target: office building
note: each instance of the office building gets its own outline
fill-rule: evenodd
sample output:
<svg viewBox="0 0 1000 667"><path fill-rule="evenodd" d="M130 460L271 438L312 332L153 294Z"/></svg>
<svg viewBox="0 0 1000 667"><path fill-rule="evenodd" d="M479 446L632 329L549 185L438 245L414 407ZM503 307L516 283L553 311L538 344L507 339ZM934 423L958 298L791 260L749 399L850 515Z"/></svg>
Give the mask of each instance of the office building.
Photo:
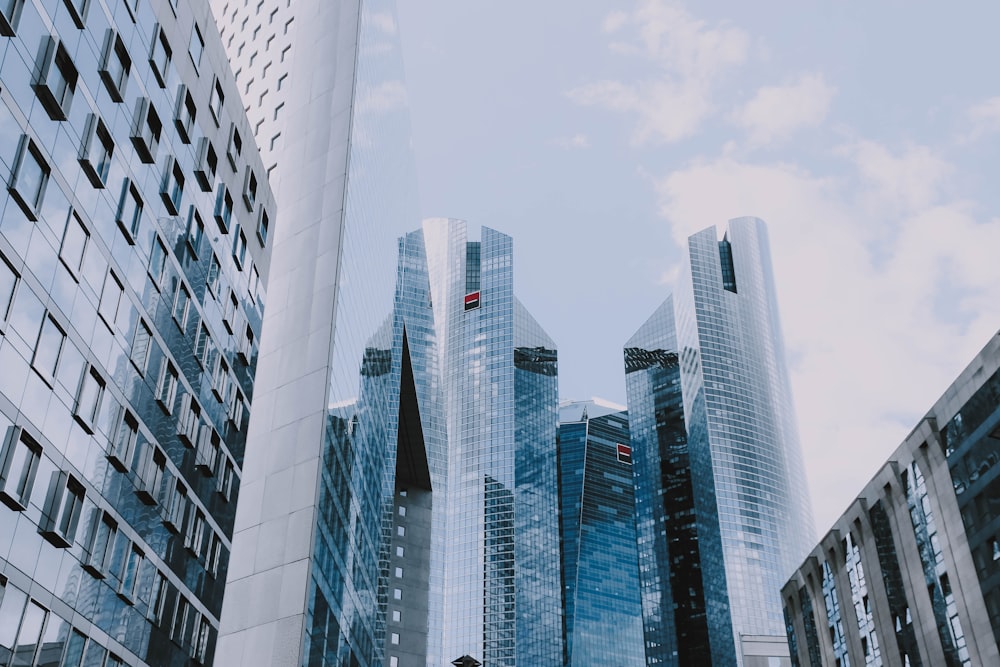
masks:
<svg viewBox="0 0 1000 667"><path fill-rule="evenodd" d="M210 665L218 632L255 375L276 209L207 1L13 0L0 3L0 171L6 187L0 196L0 542L0 665Z"/></svg>
<svg viewBox="0 0 1000 667"><path fill-rule="evenodd" d="M805 551L813 528L777 313L766 228L758 218L732 219L721 241L714 226L689 237L687 259L679 286L625 345L625 365L636 487L636 512L647 665L729 665L788 664L787 647L767 639L785 636L779 587Z"/></svg>
<svg viewBox="0 0 1000 667"><path fill-rule="evenodd" d="M222 665L379 664L383 662L390 559L388 534L395 481L395 448L400 410L401 355L384 356L399 339L393 323L400 238L419 224L394 4L388 0L213 1L213 7L254 133L262 145L281 220L273 241L272 301L263 325L254 411L251 415L243 480L243 501L239 504L217 660ZM377 396L389 396L388 403L376 405Z"/></svg>
<svg viewBox="0 0 1000 667"><path fill-rule="evenodd" d="M560 482L560 517L566 658L563 664L574 667L614 665L640 665L644 663L643 635L634 511L632 461L627 414L622 407L595 399L582 402L563 402L560 406L558 445Z"/></svg>
<svg viewBox="0 0 1000 667"><path fill-rule="evenodd" d="M1000 376L1000 335L995 335L922 419L782 587L789 641L795 666L959 667L1000 664L1000 512Z"/></svg>

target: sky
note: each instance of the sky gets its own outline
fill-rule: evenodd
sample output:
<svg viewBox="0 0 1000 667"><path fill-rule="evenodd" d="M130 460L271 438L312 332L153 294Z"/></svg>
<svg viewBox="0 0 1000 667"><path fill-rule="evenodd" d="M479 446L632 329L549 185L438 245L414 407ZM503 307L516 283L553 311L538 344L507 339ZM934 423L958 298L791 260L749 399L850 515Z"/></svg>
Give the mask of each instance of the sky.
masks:
<svg viewBox="0 0 1000 667"><path fill-rule="evenodd" d="M1000 3L806 2L538 1L397 0L423 216L451 216L511 234L515 245L515 290L558 346L562 398L602 397L625 404L622 345L672 290L687 235L738 216L755 215L768 222L779 303L806 467L819 531L825 532L964 367L1000 328L1000 88L998 80Z"/></svg>

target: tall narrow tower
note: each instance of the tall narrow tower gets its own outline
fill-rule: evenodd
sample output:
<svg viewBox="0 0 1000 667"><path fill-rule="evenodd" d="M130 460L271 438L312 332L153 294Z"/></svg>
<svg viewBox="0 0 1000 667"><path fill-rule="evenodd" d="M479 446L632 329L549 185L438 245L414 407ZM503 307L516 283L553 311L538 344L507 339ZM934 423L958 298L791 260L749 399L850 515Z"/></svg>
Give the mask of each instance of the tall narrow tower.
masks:
<svg viewBox="0 0 1000 667"><path fill-rule="evenodd" d="M689 237L688 262L679 288L625 345L628 398L636 463L637 526L640 537L647 664L743 664L744 654L770 643L762 638L785 635L779 588L808 548L813 528L778 318L765 225L757 218L732 219L721 241L714 226Z"/></svg>

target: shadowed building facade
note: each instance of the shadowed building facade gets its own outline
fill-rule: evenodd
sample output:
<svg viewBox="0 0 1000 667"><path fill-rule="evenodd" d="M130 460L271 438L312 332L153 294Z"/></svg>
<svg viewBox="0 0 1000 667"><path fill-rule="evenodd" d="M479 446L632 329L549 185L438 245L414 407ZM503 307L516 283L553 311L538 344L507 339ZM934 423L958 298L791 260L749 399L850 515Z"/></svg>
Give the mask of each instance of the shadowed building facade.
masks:
<svg viewBox="0 0 1000 667"><path fill-rule="evenodd" d="M687 262L678 288L625 345L625 365L636 484L636 513L647 664L766 665L769 657L787 665L787 649L766 639L785 635L779 594L782 579L805 550L813 530L777 312L766 230L762 221L754 218L732 219L721 241L714 226L689 237Z"/></svg>
<svg viewBox="0 0 1000 667"><path fill-rule="evenodd" d="M637 547L635 530L632 467L628 417L621 408L596 400L561 403L558 446L560 478L560 527L567 664L575 667L642 664L644 658Z"/></svg>
<svg viewBox="0 0 1000 667"><path fill-rule="evenodd" d="M1000 337L996 334L925 416L803 562L782 589L789 641L795 665L813 667L863 665L911 667L989 665L1000 663L1000 464Z"/></svg>
<svg viewBox="0 0 1000 667"><path fill-rule="evenodd" d="M153 2L16 0L0 4L0 201L0 595L0 665L206 665L212 662L220 622L249 415L256 404L255 378L276 205L207 2L203 0Z"/></svg>

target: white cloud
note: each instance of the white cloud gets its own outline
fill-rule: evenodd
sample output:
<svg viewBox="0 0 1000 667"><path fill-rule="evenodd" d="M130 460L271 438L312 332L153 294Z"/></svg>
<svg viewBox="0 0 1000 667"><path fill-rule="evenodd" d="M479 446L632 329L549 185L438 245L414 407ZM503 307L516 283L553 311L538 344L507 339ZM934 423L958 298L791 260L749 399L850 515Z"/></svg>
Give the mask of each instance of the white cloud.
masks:
<svg viewBox="0 0 1000 667"><path fill-rule="evenodd" d="M906 211L924 208L937 200L952 170L951 165L934 154L926 146L909 146L897 156L881 144L870 141L862 141L841 148L839 152L853 160L864 182L873 193L876 202Z"/></svg>
<svg viewBox="0 0 1000 667"><path fill-rule="evenodd" d="M1000 96L989 99L972 107L969 111L968 115L971 126L968 138L973 139L988 134L1000 132Z"/></svg>
<svg viewBox="0 0 1000 667"><path fill-rule="evenodd" d="M611 43L611 49L623 54L639 57L654 64L659 71L654 78L636 82L610 80L591 83L569 91L569 98L583 106L597 106L635 116L638 122L632 140L639 145L649 142L673 142L693 134L714 109L711 92L719 77L728 70L745 62L750 42L748 35L738 28L724 25L712 27L691 15L681 7L665 0L642 0L633 12L615 12L606 17L603 27L606 32L625 36Z"/></svg>
<svg viewBox="0 0 1000 667"><path fill-rule="evenodd" d="M859 492L862 486L997 328L996 303L1000 302L1000 265L992 257L1000 243L1000 220L977 221L962 201L936 205L910 197L912 209L887 220L850 195L850 183L816 175L791 164L754 165L723 156L675 171L658 183L664 213L679 244L691 233L740 215L757 215L768 222L781 313L788 350L804 451L819 528L823 532ZM870 229L887 224L895 239L884 247ZM879 190L890 206L909 186ZM867 151L887 155L885 148L869 143ZM919 149L917 163L934 157Z"/></svg>
<svg viewBox="0 0 1000 667"><path fill-rule="evenodd" d="M826 117L836 89L825 81L821 74L807 74L786 85L761 87L753 98L732 114L731 119L734 123L747 129L751 144L761 145L785 139L798 130L819 125Z"/></svg>
<svg viewBox="0 0 1000 667"><path fill-rule="evenodd" d="M585 149L590 147L590 142L587 136L581 133L578 133L570 137L565 137L559 138L553 141L553 144L561 148L572 149Z"/></svg>

